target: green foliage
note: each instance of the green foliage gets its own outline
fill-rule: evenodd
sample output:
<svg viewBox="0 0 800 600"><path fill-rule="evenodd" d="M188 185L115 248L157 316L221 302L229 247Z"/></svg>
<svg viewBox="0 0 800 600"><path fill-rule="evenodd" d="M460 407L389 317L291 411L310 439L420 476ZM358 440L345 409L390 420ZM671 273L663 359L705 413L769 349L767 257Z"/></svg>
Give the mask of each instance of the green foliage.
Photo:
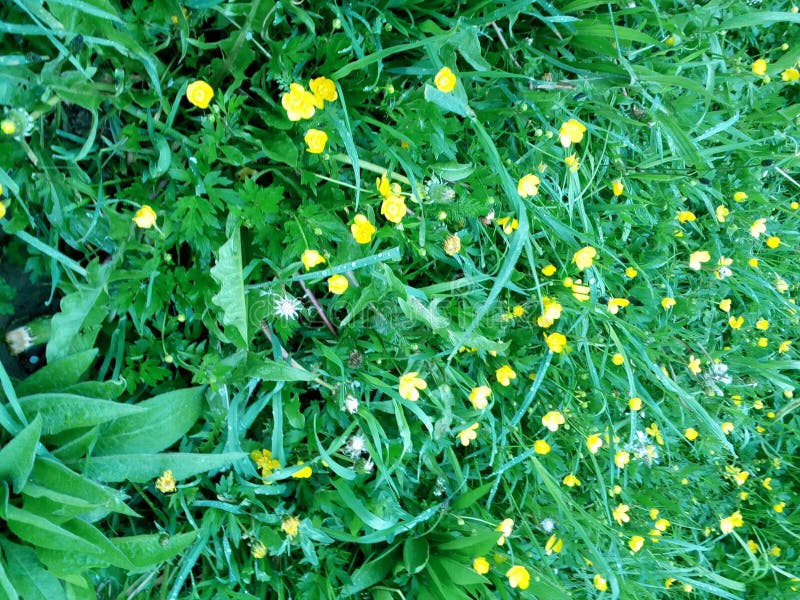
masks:
<svg viewBox="0 0 800 600"><path fill-rule="evenodd" d="M799 593L797 452L798 250L800 228L798 14L788 2L431 2L145 1L12 0L0 8L0 175L3 239L0 311L8 330L37 318L50 324L47 345L0 353L0 519L0 591L8 598L184 597L201 598L654 598L792 598ZM24 283L20 273L47 284L44 300ZM326 135L322 153L305 139ZM508 574L523 566L530 584Z"/></svg>

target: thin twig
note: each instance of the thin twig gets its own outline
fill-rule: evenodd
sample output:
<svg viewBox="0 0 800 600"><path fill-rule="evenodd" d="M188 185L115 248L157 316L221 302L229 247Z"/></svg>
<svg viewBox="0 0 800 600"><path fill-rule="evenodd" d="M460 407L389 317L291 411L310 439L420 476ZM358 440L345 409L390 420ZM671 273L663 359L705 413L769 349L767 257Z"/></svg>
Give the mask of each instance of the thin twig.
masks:
<svg viewBox="0 0 800 600"><path fill-rule="evenodd" d="M338 333L327 317L323 309L312 292L306 285L304 281L300 280L299 283L309 301L310 301L328 329L334 336L338 337Z"/></svg>
<svg viewBox="0 0 800 600"><path fill-rule="evenodd" d="M521 66L514 57L511 53L510 49L504 38L502 32L494 20L491 25L497 35L500 42L503 47L507 52L509 57L512 62L517 68L521 68Z"/></svg>

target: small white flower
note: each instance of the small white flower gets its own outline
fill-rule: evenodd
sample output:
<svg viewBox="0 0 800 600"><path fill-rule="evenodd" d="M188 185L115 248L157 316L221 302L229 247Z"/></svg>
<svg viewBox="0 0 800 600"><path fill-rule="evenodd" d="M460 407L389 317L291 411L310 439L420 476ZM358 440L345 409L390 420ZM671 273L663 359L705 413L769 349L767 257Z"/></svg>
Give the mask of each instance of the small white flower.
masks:
<svg viewBox="0 0 800 600"><path fill-rule="evenodd" d="M301 302L292 296L287 295L277 297L274 303L274 310L277 317L289 320L296 320L302 307Z"/></svg>
<svg viewBox="0 0 800 600"><path fill-rule="evenodd" d="M355 414L358 410L359 406L359 401L354 395L348 394L345 399L344 404L344 410L351 414Z"/></svg>
<svg viewBox="0 0 800 600"><path fill-rule="evenodd" d="M366 445L366 441L363 435L360 433L351 437L346 444L343 452L348 456L353 459L357 458L367 451Z"/></svg>
<svg viewBox="0 0 800 600"><path fill-rule="evenodd" d="M732 270L726 266L723 266L718 269L717 274L720 280L723 280L732 275Z"/></svg>
<svg viewBox="0 0 800 600"><path fill-rule="evenodd" d="M555 529L556 525L555 521L551 518L547 517L542 520L539 525L540 529L545 533L548 534L552 533Z"/></svg>

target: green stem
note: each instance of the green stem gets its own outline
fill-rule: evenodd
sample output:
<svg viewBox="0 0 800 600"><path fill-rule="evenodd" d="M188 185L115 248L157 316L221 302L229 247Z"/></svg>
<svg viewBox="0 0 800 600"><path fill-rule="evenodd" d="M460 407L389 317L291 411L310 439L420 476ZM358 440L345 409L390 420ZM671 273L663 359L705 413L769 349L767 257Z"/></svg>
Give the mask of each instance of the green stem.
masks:
<svg viewBox="0 0 800 600"><path fill-rule="evenodd" d="M359 166L363 169L381 175L387 172L387 169L378 165L359 159L358 162ZM390 179L398 181L406 185L410 185L410 180L405 176L395 172L393 172L386 174ZM330 158L339 162L350 165L354 164L346 154L333 154Z"/></svg>

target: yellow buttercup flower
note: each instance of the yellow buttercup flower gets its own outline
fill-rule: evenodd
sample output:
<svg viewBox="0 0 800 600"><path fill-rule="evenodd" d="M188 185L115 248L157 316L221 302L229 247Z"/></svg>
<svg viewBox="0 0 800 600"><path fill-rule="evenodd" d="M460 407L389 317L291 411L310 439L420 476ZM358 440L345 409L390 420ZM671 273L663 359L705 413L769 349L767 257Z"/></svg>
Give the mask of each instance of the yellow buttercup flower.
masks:
<svg viewBox="0 0 800 600"><path fill-rule="evenodd" d="M5 203L1 202L0 203L0 219L4 218L5 216L7 211Z"/></svg>
<svg viewBox="0 0 800 600"><path fill-rule="evenodd" d="M366 216L358 213L354 218L354 222L350 227L351 233L358 244L367 244L371 242L372 237L376 231L376 229Z"/></svg>
<svg viewBox="0 0 800 600"><path fill-rule="evenodd" d="M202 109L206 109L209 105L214 96L214 92L209 84L202 80L196 80L188 85L186 89L186 97L191 104Z"/></svg>
<svg viewBox="0 0 800 600"><path fill-rule="evenodd" d="M558 411L550 411L542 417L542 423L546 428L552 432L558 431L559 426L565 424L565 419L562 413Z"/></svg>
<svg viewBox="0 0 800 600"><path fill-rule="evenodd" d="M725 422L721 423L721 429L725 435L729 435L735 428L734 424L733 423L728 421L729 422Z"/></svg>
<svg viewBox="0 0 800 600"><path fill-rule="evenodd" d="M607 581L599 574L595 574L593 578L593 584L598 591L608 591L608 586Z"/></svg>
<svg viewBox="0 0 800 600"><path fill-rule="evenodd" d="M748 194L743 191L738 191L733 194L733 198L735 202L740 203L747 199L748 199Z"/></svg>
<svg viewBox="0 0 800 600"><path fill-rule="evenodd" d="M270 477L275 469L280 469L282 466L280 462L272 458L272 454L270 450L262 449L264 450L255 450L251 452L250 457L261 471L261 475L263 479Z"/></svg>
<svg viewBox="0 0 800 600"><path fill-rule="evenodd" d="M694 252L690 255L689 264L690 268L694 270L698 270L702 268L702 264L710 261L710 253L704 250Z"/></svg>
<svg viewBox="0 0 800 600"><path fill-rule="evenodd" d="M132 220L136 223L137 227L144 229L150 229L155 225L157 216L154 210L148 205L143 205L135 214Z"/></svg>
<svg viewBox="0 0 800 600"><path fill-rule="evenodd" d="M297 479L301 479L310 478L313 473L311 466L307 465L301 469L293 473L290 477ZM302 461L298 461L296 466L300 466L306 464Z"/></svg>
<svg viewBox="0 0 800 600"><path fill-rule="evenodd" d="M645 541L643 537L638 535L634 535L636 536L632 536L628 543L629 547L633 553L640 551L643 546Z"/></svg>
<svg viewBox="0 0 800 600"><path fill-rule="evenodd" d="M565 486L570 487L580 486L581 484L580 480L573 474L568 474L563 478L562 482Z"/></svg>
<svg viewBox="0 0 800 600"><path fill-rule="evenodd" d="M518 588L525 591L529 586L530 580L530 574L524 566L514 565L506 573L509 583L512 588Z"/></svg>
<svg viewBox="0 0 800 600"><path fill-rule="evenodd" d="M304 266L307 271L320 264L324 264L326 262L325 258L316 250L308 249L303 252L301 259Z"/></svg>
<svg viewBox="0 0 800 600"><path fill-rule="evenodd" d="M740 329L744 323L744 317L742 316L737 317L731 316L728 321L729 325L732 329Z"/></svg>
<svg viewBox="0 0 800 600"><path fill-rule="evenodd" d="M543 267L541 271L544 276L549 277L553 275L557 270L557 269L554 265L550 264Z"/></svg>
<svg viewBox="0 0 800 600"><path fill-rule="evenodd" d="M173 493L177 490L176 481L171 470L166 470L156 481L155 485L158 490L164 494Z"/></svg>
<svg viewBox="0 0 800 600"><path fill-rule="evenodd" d="M615 454L614 459L615 464L618 468L623 469L630 461L630 453L626 451L619 451Z"/></svg>
<svg viewBox="0 0 800 600"><path fill-rule="evenodd" d="M676 305L676 300L673 298L669 297L661 299L661 304L664 310L668 310Z"/></svg>
<svg viewBox="0 0 800 600"><path fill-rule="evenodd" d="M791 67L785 70L781 73L781 77L784 82L790 82L797 81L800 77L800 71L796 68Z"/></svg>
<svg viewBox="0 0 800 600"><path fill-rule="evenodd" d="M641 410L643 404L641 398L637 397L633 397L629 399L628 404L629 408L633 411L637 411Z"/></svg>
<svg viewBox="0 0 800 600"><path fill-rule="evenodd" d="M419 390L425 390L428 386L426 381L422 378L418 377L419 372L411 372L401 376L399 384L399 393L402 398L407 400L416 402L419 398Z"/></svg>
<svg viewBox="0 0 800 600"><path fill-rule="evenodd" d="M473 560L472 568L478 573L482 575L488 573L490 569L490 565L485 557L479 557Z"/></svg>
<svg viewBox="0 0 800 600"><path fill-rule="evenodd" d="M546 541L545 550L547 556L551 555L553 553L561 553L563 546L563 539L559 538L554 534Z"/></svg>
<svg viewBox="0 0 800 600"><path fill-rule="evenodd" d="M715 210L716 218L720 223L724 223L727 217L730 213L729 209L723 205L718 205Z"/></svg>
<svg viewBox="0 0 800 600"><path fill-rule="evenodd" d="M9 136L13 136L17 131L17 127L14 121L10 119L5 119L0 122L0 130L5 134Z"/></svg>
<svg viewBox="0 0 800 600"><path fill-rule="evenodd" d="M691 355L689 360L688 367L691 373L696 375L700 373L702 370L700 366L701 364L701 360L693 355Z"/></svg>
<svg viewBox="0 0 800 600"><path fill-rule="evenodd" d="M488 405L488 398L492 393L491 389L487 386L479 386L472 389L469 398L475 410L484 410Z"/></svg>
<svg viewBox="0 0 800 600"><path fill-rule="evenodd" d="M302 119L310 119L314 114L316 109L315 102L315 96L304 88L301 84L293 83L290 86L290 91L282 96L281 103L287 114L289 121L298 121Z"/></svg>
<svg viewBox="0 0 800 600"><path fill-rule="evenodd" d="M779 237L775 236L771 236L766 239L766 245L771 249L775 249L779 247L781 243L781 241Z"/></svg>
<svg viewBox="0 0 800 600"><path fill-rule="evenodd" d="M511 518L506 518L498 524L495 530L502 533L497 542L497 545L501 546L504 545L506 538L510 537L513 530L514 522Z"/></svg>
<svg viewBox="0 0 800 600"><path fill-rule="evenodd" d="M400 223L407 213L407 207L402 196L392 195L383 199L380 212L389 221L398 224Z"/></svg>
<svg viewBox="0 0 800 600"><path fill-rule="evenodd" d="M656 520L654 524L655 529L662 532L666 531L671 525L670 521L664 518L659 518L661 519Z"/></svg>
<svg viewBox="0 0 800 600"><path fill-rule="evenodd" d="M330 292L337 295L341 295L348 289L349 285L347 278L339 274L335 274L328 279L328 288Z"/></svg>
<svg viewBox="0 0 800 600"><path fill-rule="evenodd" d="M537 454L544 455L548 454L551 450L551 448L547 441L543 440L536 440L533 445L533 449Z"/></svg>
<svg viewBox="0 0 800 600"><path fill-rule="evenodd" d="M727 534L731 532L734 528L743 527L743 519L740 511L736 511L728 517L724 518L720 520L720 530L723 534Z"/></svg>
<svg viewBox="0 0 800 600"><path fill-rule="evenodd" d="M615 180L612 184L612 191L614 196L621 196L624 191L624 183L620 180Z"/></svg>
<svg viewBox="0 0 800 600"><path fill-rule="evenodd" d="M615 315L618 314L619 310L626 307L630 304L629 300L625 298L611 298L608 303L608 309L610 313Z"/></svg>
<svg viewBox="0 0 800 600"><path fill-rule="evenodd" d="M266 546L259 540L255 540L251 546L251 552L252 556L256 559L260 559L265 557L267 552Z"/></svg>
<svg viewBox="0 0 800 600"><path fill-rule="evenodd" d="M312 128L308 130L304 137L304 140L307 146L307 152L314 154L321 154L324 150L329 137L324 131Z"/></svg>
<svg viewBox="0 0 800 600"><path fill-rule="evenodd" d="M559 132L559 140L562 146L566 148L572 144L581 142L587 129L584 125L575 119L571 119L561 125Z"/></svg>
<svg viewBox="0 0 800 600"><path fill-rule="evenodd" d="M555 332L544 336L545 341L548 346L549 350L554 353L561 353L564 349L567 342L567 338L562 334L558 332Z"/></svg>
<svg viewBox="0 0 800 600"><path fill-rule="evenodd" d="M783 340L780 344L778 348L778 353L780 354L788 352L791 348L792 341L788 340Z"/></svg>
<svg viewBox="0 0 800 600"><path fill-rule="evenodd" d="M496 220L497 224L503 228L504 233L508 235L518 228L519 224L518 219L514 218L513 217L513 221L510 217L504 217Z"/></svg>
<svg viewBox="0 0 800 600"><path fill-rule="evenodd" d="M730 312L731 306L731 299L727 298L724 299L719 302L719 309L725 312Z"/></svg>
<svg viewBox="0 0 800 600"><path fill-rule="evenodd" d="M537 318L537 325L542 328L546 329L553 325L556 320L559 319L562 313L562 307L555 298L543 297L542 299L544 306L543 311L541 316Z"/></svg>
<svg viewBox="0 0 800 600"><path fill-rule="evenodd" d="M773 505L773 510L776 512L781 513L783 512L785 507L786 507L786 501L782 501Z"/></svg>
<svg viewBox="0 0 800 600"><path fill-rule="evenodd" d="M603 445L603 441L599 433L597 434L592 434L587 437L586 444L589 450L592 454L596 454Z"/></svg>
<svg viewBox="0 0 800 600"><path fill-rule="evenodd" d="M299 531L300 521L296 517L292 516L288 516L283 519L281 523L281 529L288 537L293 538L297 536Z"/></svg>
<svg viewBox="0 0 800 600"><path fill-rule="evenodd" d="M591 246L586 246L576 252L573 256L572 262L575 263L579 270L585 270L593 265L593 259L596 257L597 253L595 248Z"/></svg>
<svg viewBox="0 0 800 600"><path fill-rule="evenodd" d="M689 211L680 211L676 217L677 220L681 223L691 222L696 221L696 216L693 212Z"/></svg>
<svg viewBox="0 0 800 600"><path fill-rule="evenodd" d="M631 520L628 514L630 507L626 504L620 504L615 508L613 509L612 514L613 519L617 522L618 525L623 525L623 523L627 523Z"/></svg>
<svg viewBox="0 0 800 600"><path fill-rule="evenodd" d="M687 428L684 433L684 437L689 441L694 441L699 435L699 433L693 428Z"/></svg>
<svg viewBox="0 0 800 600"><path fill-rule="evenodd" d="M759 239L760 235L766 232L766 218L760 218L753 222L749 230L752 237Z"/></svg>
<svg viewBox="0 0 800 600"><path fill-rule="evenodd" d="M580 160L576 153L573 154L565 158L564 161L567 166L572 173L577 173L580 165Z"/></svg>
<svg viewBox="0 0 800 600"><path fill-rule="evenodd" d="M612 357L612 362L614 365L619 366L623 365L625 361L625 357L621 354L619 353L615 353Z"/></svg>
<svg viewBox="0 0 800 600"><path fill-rule="evenodd" d="M766 60L759 58L752 63L751 69L754 75L763 77L766 73L768 64Z"/></svg>
<svg viewBox="0 0 800 600"><path fill-rule="evenodd" d="M638 271L634 268L630 266L626 268L625 273L626 277L632 279L638 276Z"/></svg>
<svg viewBox="0 0 800 600"><path fill-rule="evenodd" d="M477 439L477 431L479 427L479 423L474 423L468 427L457 433L456 437L458 437L462 445L466 447L470 445L470 442Z"/></svg>
<svg viewBox="0 0 800 600"><path fill-rule="evenodd" d="M756 330L766 331L769 327L769 322L767 319L761 318L756 321L755 326Z"/></svg>
<svg viewBox="0 0 800 600"><path fill-rule="evenodd" d="M457 82L457 78L450 68L444 67L438 71L434 77L434 84L439 91L446 93L452 92L455 87Z"/></svg>
<svg viewBox="0 0 800 600"><path fill-rule="evenodd" d="M509 386L512 380L517 378L516 372L508 365L504 365L497 369L495 374L497 380L501 385L505 387Z"/></svg>
<svg viewBox="0 0 800 600"><path fill-rule="evenodd" d="M320 77L309 80L309 87L313 96L313 102L316 108L322 109L324 106L324 102L333 102L337 100L338 96L335 84L333 81L325 77Z"/></svg>
<svg viewBox="0 0 800 600"><path fill-rule="evenodd" d="M538 195L539 190L538 187L540 183L540 178L533 174L527 174L519 179L517 190L519 195L523 198L532 197Z"/></svg>

